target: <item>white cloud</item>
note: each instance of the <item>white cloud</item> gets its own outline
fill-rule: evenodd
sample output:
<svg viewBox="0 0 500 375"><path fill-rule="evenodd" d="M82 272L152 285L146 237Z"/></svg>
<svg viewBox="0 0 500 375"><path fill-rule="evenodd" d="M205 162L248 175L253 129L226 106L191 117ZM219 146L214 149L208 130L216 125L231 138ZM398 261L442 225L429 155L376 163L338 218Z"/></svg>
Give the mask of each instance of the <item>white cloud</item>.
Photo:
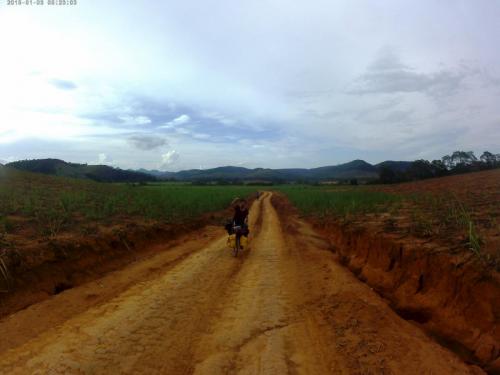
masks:
<svg viewBox="0 0 500 375"><path fill-rule="evenodd" d="M122 121L123 125L131 126L140 125L144 125L149 124L152 122L150 118L146 116L138 116L122 115L124 116L119 116L119 119Z"/></svg>
<svg viewBox="0 0 500 375"><path fill-rule="evenodd" d="M156 166L162 141L158 138L168 131L170 145L181 153L183 167L231 164L238 150L231 147L247 136L245 129L253 131L248 147L255 151L251 161L262 166L318 165L352 159L366 155L378 158L412 158L416 151L432 149L436 157L469 142L480 149L498 144L500 51L492 46L492 36L500 34L500 3L484 0L480 3L425 0L410 3L390 0L384 2L339 0L295 1L291 7L285 0L237 3L226 0L193 0L160 2L153 7L131 2L110 0L98 7L91 1L81 3L71 17L61 17L60 12L28 12L14 6L0 10L0 34L3 55L0 63L0 145L3 154L26 158L54 153L63 158L71 160L77 147L81 150L80 160L93 160L102 149L114 155L116 165ZM150 139L128 140L138 133L138 127L148 132ZM130 154L131 144L145 152ZM251 144L267 146L251 148ZM379 107L394 98L387 106Z"/></svg>
<svg viewBox="0 0 500 375"><path fill-rule="evenodd" d="M212 137L208 134L202 133L194 133L192 134L193 138L204 140L209 139Z"/></svg>
<svg viewBox="0 0 500 375"><path fill-rule="evenodd" d="M175 128L176 133L183 135L188 135L192 134L191 130L184 128L182 128L178 127L180 128Z"/></svg>
<svg viewBox="0 0 500 375"><path fill-rule="evenodd" d="M236 124L237 122L236 120L228 117L216 112L206 112L202 113L203 118L213 119L227 126L232 126Z"/></svg>
<svg viewBox="0 0 500 375"><path fill-rule="evenodd" d="M98 157L96 164L101 165L112 165L113 163L113 159L106 154L104 153L100 153L99 152Z"/></svg>
<svg viewBox="0 0 500 375"><path fill-rule="evenodd" d="M73 90L77 89L77 86L74 82L66 80L60 79L51 79L50 81L49 79L49 83L55 87L62 90Z"/></svg>
<svg viewBox="0 0 500 375"><path fill-rule="evenodd" d="M161 155L161 168L165 168L170 166L179 160L180 156L177 151L173 150L171 150Z"/></svg>
<svg viewBox="0 0 500 375"><path fill-rule="evenodd" d="M384 48L383 54L356 80L348 91L351 94L371 94L412 93L425 93L432 96L449 96L457 93L461 87L464 81L471 72L466 70L455 71L441 70L429 73L419 72L412 68L402 63L398 55L391 51L388 54Z"/></svg>
<svg viewBox="0 0 500 375"><path fill-rule="evenodd" d="M50 113L26 110L20 111L5 109L0 104L0 144L6 144L21 141L25 139L40 139L60 141L67 140L78 140L85 141L90 136L112 136L118 133L128 131L115 129L105 124L99 126L95 126L92 121L80 118L72 114L63 113Z"/></svg>
<svg viewBox="0 0 500 375"><path fill-rule="evenodd" d="M183 125L187 123L191 120L189 115L183 114L166 123L165 125L161 126L161 128L168 128L166 129L174 128L177 126Z"/></svg>

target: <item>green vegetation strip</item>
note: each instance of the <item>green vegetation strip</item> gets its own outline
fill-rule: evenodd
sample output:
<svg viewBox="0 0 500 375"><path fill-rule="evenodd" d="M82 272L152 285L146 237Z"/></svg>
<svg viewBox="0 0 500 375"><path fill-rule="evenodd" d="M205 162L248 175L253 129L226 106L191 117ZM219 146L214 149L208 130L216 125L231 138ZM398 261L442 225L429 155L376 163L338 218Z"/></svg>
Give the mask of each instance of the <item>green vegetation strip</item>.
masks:
<svg viewBox="0 0 500 375"><path fill-rule="evenodd" d="M92 182L59 177L52 177L15 171L0 179L0 232L9 232L14 229L10 218L15 216L35 221L43 234L52 236L78 222L99 222L122 218L132 219L137 218L155 220L165 222L180 222L195 218L201 215L226 208L235 197L245 197L256 191L257 187L239 186L199 186L184 184L160 183L149 185L109 184Z"/></svg>
<svg viewBox="0 0 500 375"><path fill-rule="evenodd" d="M355 188L316 186L296 185L278 186L276 190L280 191L286 194L290 200L302 213L307 215L312 214L322 216L334 216L345 217L352 214L367 213L372 213L385 211L393 204L400 201L400 196L382 192L372 191L359 187Z"/></svg>
<svg viewBox="0 0 500 375"><path fill-rule="evenodd" d="M418 237L429 238L450 238L467 248L478 259L485 265L495 268L500 269L500 254L490 254L483 251L484 240L481 236L472 210L466 206L462 200L451 194L393 194L376 191L371 191L366 187L321 186L301 185L284 185L275 187L275 190L285 193L291 202L302 214L315 216L320 218L335 217L345 221L357 215L389 213L383 222L387 225L396 223L395 215L408 217L409 221L402 230ZM494 226L496 222L490 222L488 226ZM459 251L464 247L454 247Z"/></svg>

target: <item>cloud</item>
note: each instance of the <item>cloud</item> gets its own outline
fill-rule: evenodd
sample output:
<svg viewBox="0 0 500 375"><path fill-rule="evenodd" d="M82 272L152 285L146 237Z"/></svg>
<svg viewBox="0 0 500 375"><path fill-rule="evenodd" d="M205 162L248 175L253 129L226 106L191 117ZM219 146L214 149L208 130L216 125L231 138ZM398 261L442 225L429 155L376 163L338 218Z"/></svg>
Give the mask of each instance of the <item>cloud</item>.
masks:
<svg viewBox="0 0 500 375"><path fill-rule="evenodd" d="M161 126L161 128L173 128L187 123L191 120L190 116L185 114L181 114L181 115L166 123L165 125Z"/></svg>
<svg viewBox="0 0 500 375"><path fill-rule="evenodd" d="M180 156L177 151L173 150L171 150L161 155L161 167L164 168L173 164L178 160L179 160Z"/></svg>
<svg viewBox="0 0 500 375"><path fill-rule="evenodd" d="M4 159L0 159L0 164L6 165L5 164L13 162L18 160L18 159L12 156L10 156Z"/></svg>
<svg viewBox="0 0 500 375"><path fill-rule="evenodd" d="M225 165L240 162L241 149L252 151L251 163L256 166L283 167L324 165L365 157L372 161L388 158L412 158L417 151L433 149L436 157L449 152L454 145L467 147L468 143L487 148L498 139L498 131L500 80L500 52L491 46L492 35L500 35L499 2L486 1L481 3L423 0L410 5L396 0L373 3L368 0L321 1L315 7L304 1L285 6L286 2L279 0L271 6L258 2L204 1L160 2L153 7L131 2L110 0L98 8L86 7L71 17L55 17L44 12L22 12L8 9L0 15L0 33L17 37L4 42L0 67L0 150L3 158L11 154L22 159L55 155L67 160L90 161L103 151L113 156L115 166L157 168L162 153L174 149L183 156L174 168ZM66 38L59 38L60 30L67 30ZM163 137L168 137L168 147L161 145ZM388 42L392 46L379 52ZM461 128L463 140L456 135ZM141 28L122 27L133 24Z"/></svg>
<svg viewBox="0 0 500 375"><path fill-rule="evenodd" d="M99 152L98 157L96 164L99 165L112 165L113 161L113 159L108 156L108 155L104 153L100 153Z"/></svg>
<svg viewBox="0 0 500 375"><path fill-rule="evenodd" d="M155 124L162 124L169 119L179 116L179 111L189 111L189 109L172 103L165 104L161 98L151 97L138 92L131 93L125 91L118 86L103 86L92 84L87 89L91 88L91 92L83 97L81 102L79 103L82 107L79 112L79 117L95 122L97 124L108 124L114 127L118 127Z"/></svg>
<svg viewBox="0 0 500 375"><path fill-rule="evenodd" d="M155 149L159 147L168 145L167 139L160 136L142 135L135 135L127 139L129 142L138 149L146 151Z"/></svg>
<svg viewBox="0 0 500 375"><path fill-rule="evenodd" d="M74 82L66 80L58 79L50 79L49 82L51 85L59 89L64 90L74 90L78 87L77 86Z"/></svg>
<svg viewBox="0 0 500 375"><path fill-rule="evenodd" d="M367 71L357 78L351 85L346 93L359 95L370 94L418 93L423 93L433 96L449 96L457 93L460 89L464 80L470 73L470 71L462 70L456 72L444 70L428 73L417 72L409 66L402 63L397 55L391 51L385 51L368 67Z"/></svg>
<svg viewBox="0 0 500 375"><path fill-rule="evenodd" d="M383 120L384 121L388 123L396 123L401 124L409 120L414 112L413 110L395 110L387 113L387 114Z"/></svg>
<svg viewBox="0 0 500 375"><path fill-rule="evenodd" d="M194 138L202 140L207 140L211 138L212 137L208 134L202 133L194 133L192 134L193 138Z"/></svg>
<svg viewBox="0 0 500 375"><path fill-rule="evenodd" d="M201 114L204 118L216 120L218 122L224 125L229 126L235 125L237 121L233 119L219 113L215 112L205 112Z"/></svg>
<svg viewBox="0 0 500 375"><path fill-rule="evenodd" d="M122 122L123 125L132 125L130 126L139 125L144 125L149 124L152 122L150 118L146 116L138 116L122 115L124 116L119 116L119 118Z"/></svg>
<svg viewBox="0 0 500 375"><path fill-rule="evenodd" d="M192 135L192 131L190 129L184 128L182 128L178 127L180 128L175 128L176 133L183 135Z"/></svg>

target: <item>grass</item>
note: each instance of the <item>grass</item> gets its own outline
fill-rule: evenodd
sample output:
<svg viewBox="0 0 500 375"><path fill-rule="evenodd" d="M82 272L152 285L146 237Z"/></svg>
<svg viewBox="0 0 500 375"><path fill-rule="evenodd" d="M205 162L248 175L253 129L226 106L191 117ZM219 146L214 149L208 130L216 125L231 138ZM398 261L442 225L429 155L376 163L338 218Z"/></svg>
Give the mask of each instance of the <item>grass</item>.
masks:
<svg viewBox="0 0 500 375"><path fill-rule="evenodd" d="M298 208L300 212L307 215L314 214L322 217L331 216L346 218L351 215L381 212L386 211L392 206L398 203L401 198L397 195L382 192L372 191L359 187L346 188L344 187L337 188L318 186L290 185L277 187L278 190L286 194L292 203Z"/></svg>
<svg viewBox="0 0 500 375"><path fill-rule="evenodd" d="M470 252L480 260L489 264L497 261L497 259L483 252L484 241L481 237L471 209L467 207L457 196L450 194L414 194L408 195L388 193L370 190L366 187L335 187L295 185L283 185L275 189L286 194L291 202L303 215L311 215L321 218L333 217L347 222L351 218L357 217L362 223L363 215L370 214L388 214L390 218L384 217L385 229L389 231L397 230L398 220L404 216L409 223L406 231L417 237L432 238L463 238L463 242Z"/></svg>
<svg viewBox="0 0 500 375"><path fill-rule="evenodd" d="M477 226L473 218L472 210L465 205L459 198L452 194L440 194L436 195L422 194L410 196L415 217L413 221L414 227L418 229L424 226L428 229L427 236L440 235L448 231L457 231L465 237L469 248L475 255L481 256L481 248L483 241L478 233Z"/></svg>
<svg viewBox="0 0 500 375"><path fill-rule="evenodd" d="M34 224L41 236L50 238L77 225L88 223L109 223L115 220L126 219L136 219L158 221L168 223L186 221L207 213L226 208L235 197L245 197L257 190L257 187L235 186L198 186L186 184L158 183L150 185L108 184L28 173L9 170L8 174L0 179L0 232L6 233L16 231L10 218L15 217Z"/></svg>
<svg viewBox="0 0 500 375"><path fill-rule="evenodd" d="M12 230L13 232L14 227L12 223L8 218L4 216L0 216L0 233L10 233Z"/></svg>

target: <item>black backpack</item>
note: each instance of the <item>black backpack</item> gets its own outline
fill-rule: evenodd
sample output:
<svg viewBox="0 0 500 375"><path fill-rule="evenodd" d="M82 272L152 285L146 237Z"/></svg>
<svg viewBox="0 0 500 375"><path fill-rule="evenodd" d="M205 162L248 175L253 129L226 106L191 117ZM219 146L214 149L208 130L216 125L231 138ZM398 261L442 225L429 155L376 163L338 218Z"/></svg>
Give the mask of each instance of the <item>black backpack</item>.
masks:
<svg viewBox="0 0 500 375"><path fill-rule="evenodd" d="M224 226L225 230L227 231L228 235L232 235L233 233L233 226L232 221L227 222Z"/></svg>

